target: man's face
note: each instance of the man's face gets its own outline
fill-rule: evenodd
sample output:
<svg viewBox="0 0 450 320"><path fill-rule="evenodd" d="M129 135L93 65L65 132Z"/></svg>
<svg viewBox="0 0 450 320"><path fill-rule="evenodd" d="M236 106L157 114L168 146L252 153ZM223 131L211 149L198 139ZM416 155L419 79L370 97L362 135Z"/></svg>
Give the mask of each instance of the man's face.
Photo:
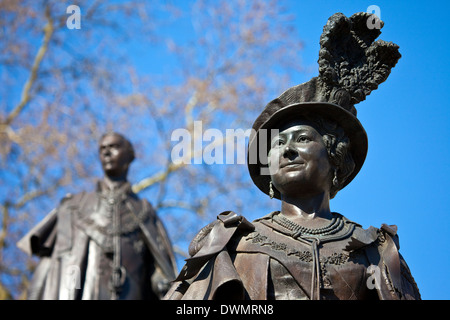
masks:
<svg viewBox="0 0 450 320"><path fill-rule="evenodd" d="M121 177L126 176L131 159L131 155L128 149L124 140L119 136L112 134L104 137L101 141L99 147L99 154L101 163L103 170L107 176L112 177Z"/></svg>

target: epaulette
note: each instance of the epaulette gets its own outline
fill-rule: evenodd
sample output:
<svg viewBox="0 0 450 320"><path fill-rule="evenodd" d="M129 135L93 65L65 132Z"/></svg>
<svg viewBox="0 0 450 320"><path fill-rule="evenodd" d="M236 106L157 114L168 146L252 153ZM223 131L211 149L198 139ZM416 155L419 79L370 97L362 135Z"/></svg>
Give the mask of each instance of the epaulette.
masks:
<svg viewBox="0 0 450 320"><path fill-rule="evenodd" d="M400 249L399 238L397 234L397 231L398 229L396 225L392 225L382 224L380 230L388 234L395 244L398 250Z"/></svg>
<svg viewBox="0 0 450 320"><path fill-rule="evenodd" d="M200 230L200 231L190 244L189 248L190 258L186 259L186 263L183 267L175 281L178 281L192 278L205 264L210 259L224 249L232 237L239 231L253 231L255 227L242 216L240 216L231 211L227 211L218 215L216 220Z"/></svg>

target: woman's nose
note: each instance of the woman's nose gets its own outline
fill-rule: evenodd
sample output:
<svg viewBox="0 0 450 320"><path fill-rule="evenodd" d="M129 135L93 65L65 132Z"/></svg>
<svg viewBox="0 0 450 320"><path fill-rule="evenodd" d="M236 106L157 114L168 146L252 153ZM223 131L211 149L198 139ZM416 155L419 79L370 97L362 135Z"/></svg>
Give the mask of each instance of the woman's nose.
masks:
<svg viewBox="0 0 450 320"><path fill-rule="evenodd" d="M292 160L294 159L298 156L298 152L289 144L287 144L284 149L283 152L283 156Z"/></svg>

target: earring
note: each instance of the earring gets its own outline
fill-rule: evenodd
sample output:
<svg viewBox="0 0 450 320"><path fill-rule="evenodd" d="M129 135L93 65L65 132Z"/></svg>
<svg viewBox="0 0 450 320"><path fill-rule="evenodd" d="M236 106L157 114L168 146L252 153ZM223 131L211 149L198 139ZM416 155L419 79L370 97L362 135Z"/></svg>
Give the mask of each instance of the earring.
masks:
<svg viewBox="0 0 450 320"><path fill-rule="evenodd" d="M269 186L269 195L272 200L274 196L274 193L272 181L270 181Z"/></svg>
<svg viewBox="0 0 450 320"><path fill-rule="evenodd" d="M339 184L337 176L337 169L335 169L334 171L334 175L333 182L332 180L333 186L335 186L337 189L339 186Z"/></svg>

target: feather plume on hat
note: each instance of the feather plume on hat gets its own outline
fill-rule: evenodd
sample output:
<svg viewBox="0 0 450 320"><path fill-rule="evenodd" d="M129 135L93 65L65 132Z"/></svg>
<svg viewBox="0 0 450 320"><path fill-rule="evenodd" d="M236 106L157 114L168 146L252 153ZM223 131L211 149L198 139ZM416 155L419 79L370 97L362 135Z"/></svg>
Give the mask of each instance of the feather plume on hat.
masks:
<svg viewBox="0 0 450 320"><path fill-rule="evenodd" d="M254 183L264 192L268 194L269 176L261 174L261 170L267 163L252 153L256 151L258 155L265 154L258 151L259 143L259 130L264 129L273 129L284 119L301 116L302 113L315 113L333 120L344 129L351 142L351 152L355 162L355 169L343 184L342 188L346 186L357 174L365 161L368 145L366 132L356 116L357 112L354 105L362 101L383 82L387 79L392 69L400 59L399 46L393 43L375 39L380 35L384 23L379 19L379 28L368 28L368 21L374 18L371 13L361 12L355 14L348 18L341 13L337 13L330 17L324 27L320 38L319 65L319 74L307 82L291 87L278 97L267 104L252 126L253 130L249 140L248 159L257 159L256 163L248 162L249 171ZM269 144L265 141L266 149Z"/></svg>

